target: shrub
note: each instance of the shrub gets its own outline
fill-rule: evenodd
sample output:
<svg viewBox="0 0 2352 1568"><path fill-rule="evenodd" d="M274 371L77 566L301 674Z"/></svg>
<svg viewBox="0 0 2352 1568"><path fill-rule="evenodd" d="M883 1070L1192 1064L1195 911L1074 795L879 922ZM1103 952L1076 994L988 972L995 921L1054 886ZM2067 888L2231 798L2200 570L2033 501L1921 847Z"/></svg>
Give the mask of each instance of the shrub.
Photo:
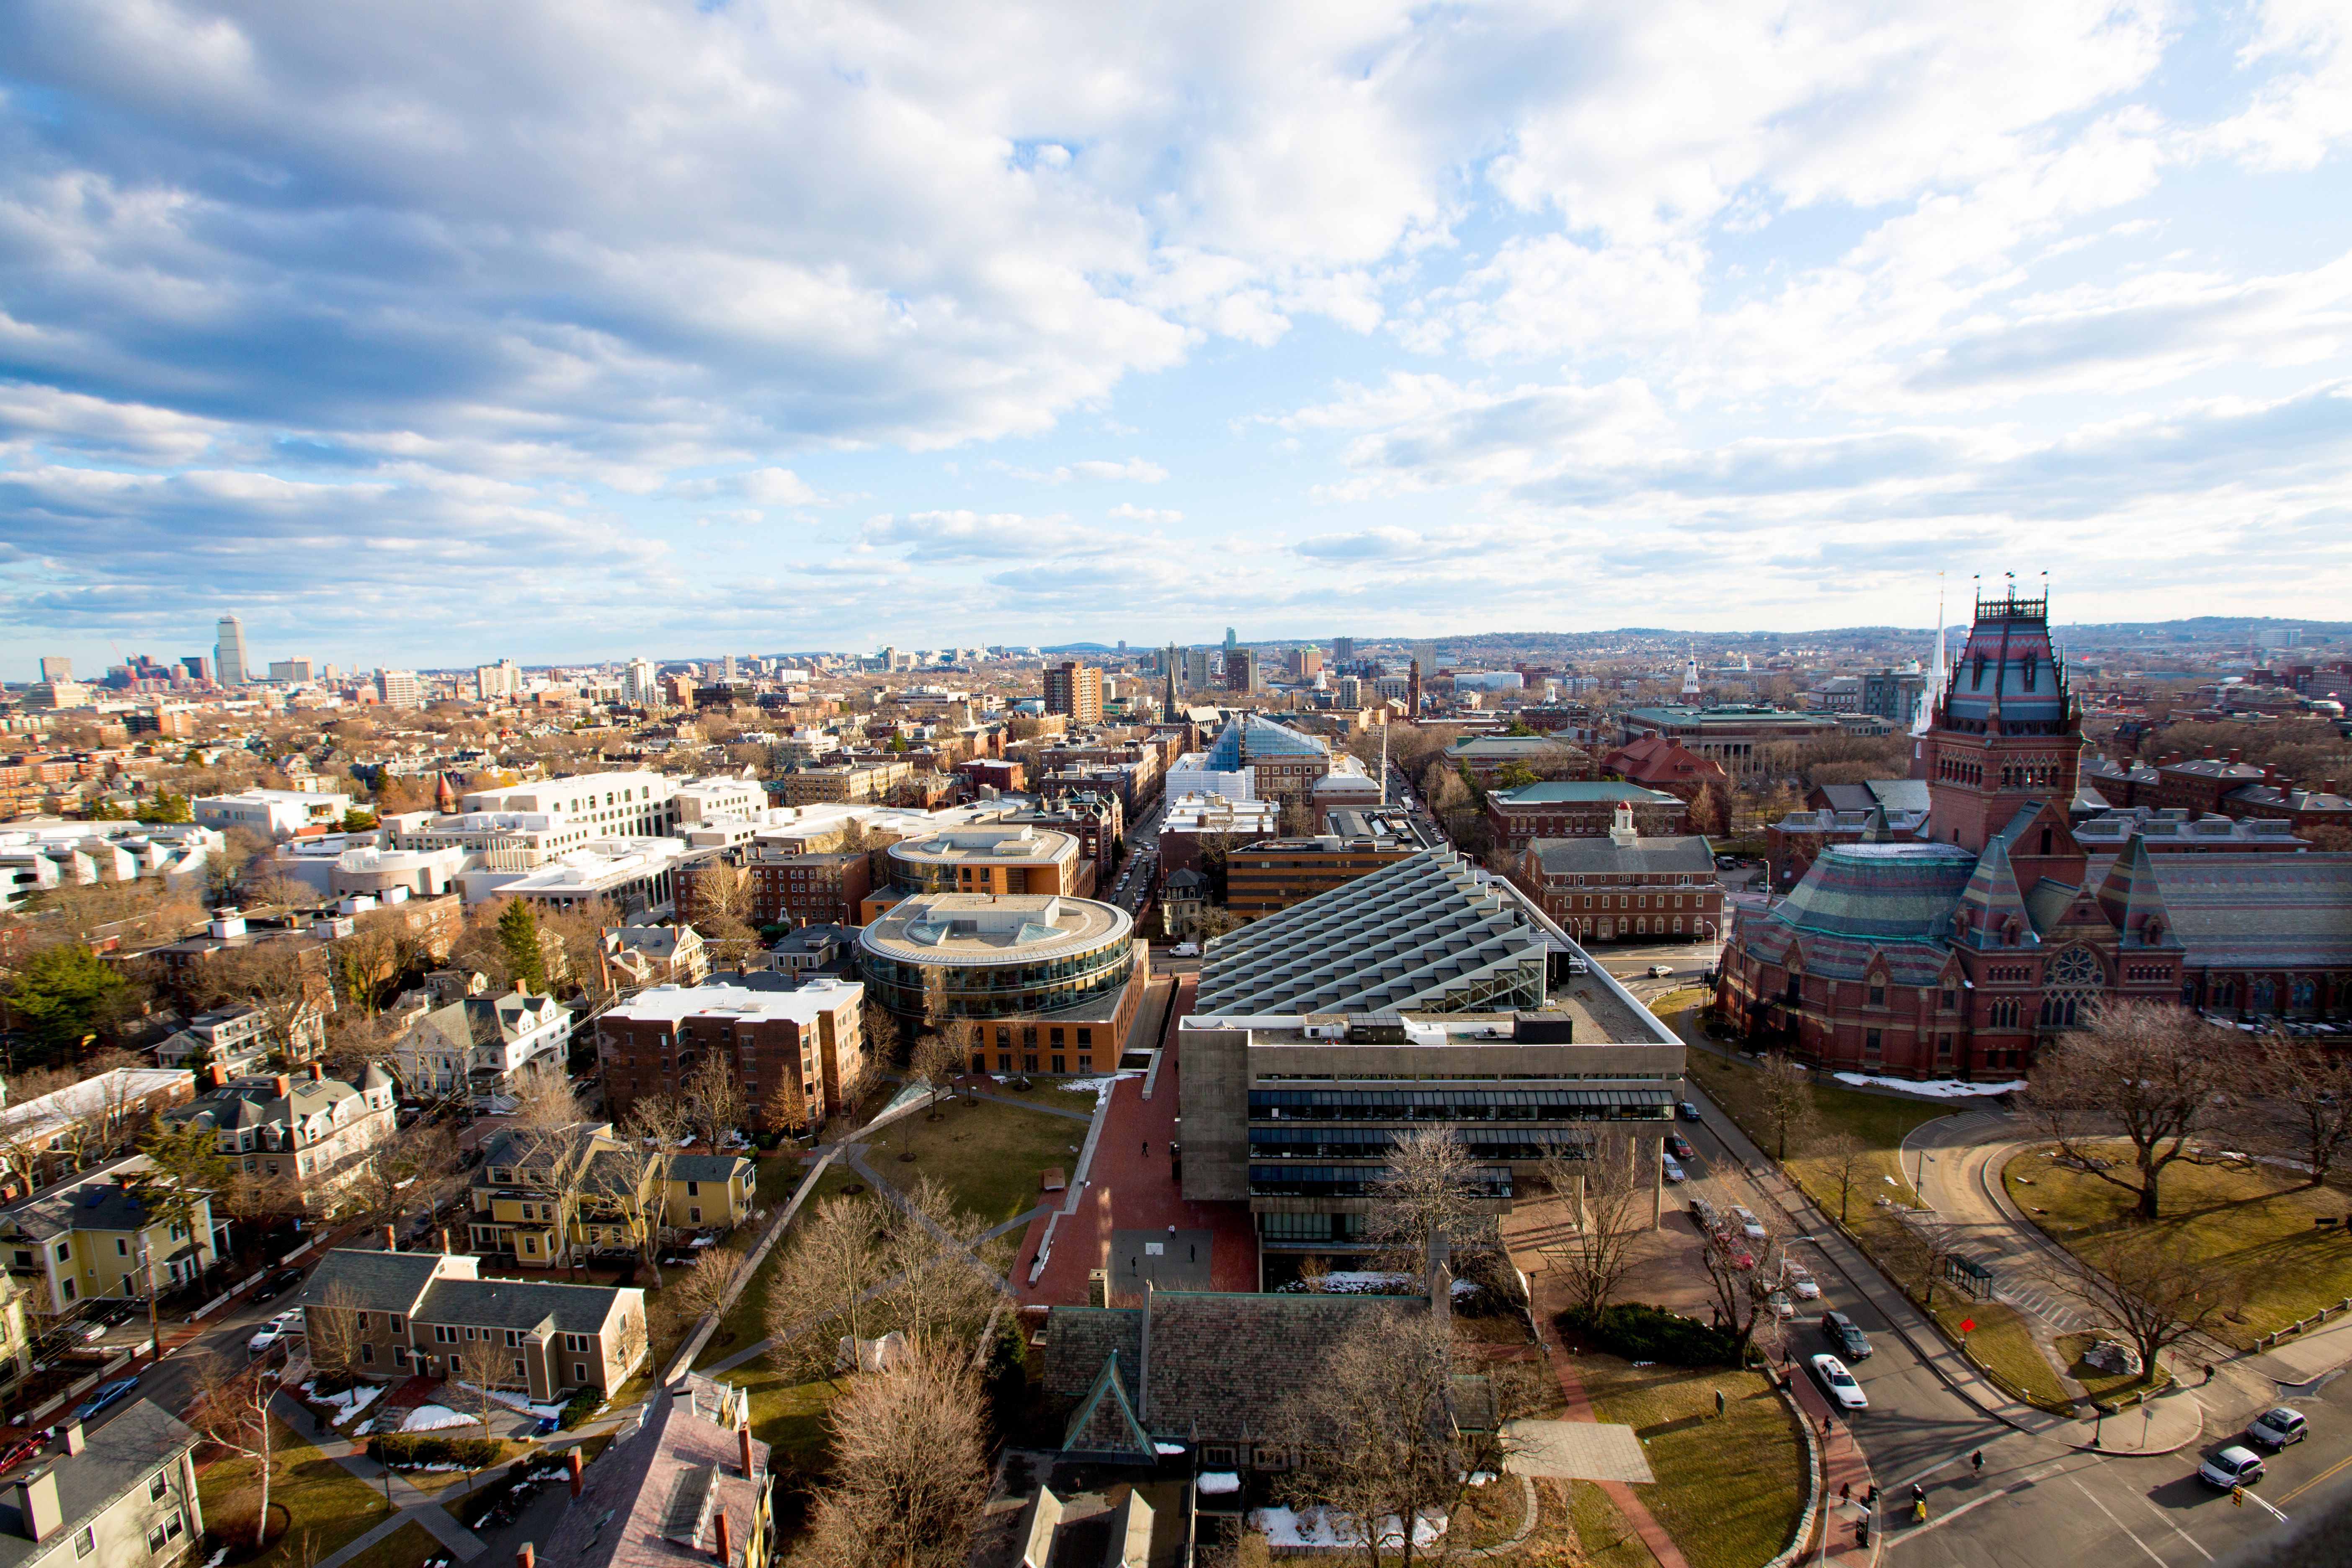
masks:
<svg viewBox="0 0 2352 1568"><path fill-rule="evenodd" d="M443 1437L433 1434L388 1434L370 1438L366 1450L369 1457L390 1467L454 1464L469 1468L481 1468L499 1463L505 1456L508 1444L499 1439Z"/></svg>
<svg viewBox="0 0 2352 1568"><path fill-rule="evenodd" d="M1738 1354L1736 1335L1651 1304L1622 1303L1606 1308L1593 1322L1578 1322L1564 1315L1560 1326L1574 1329L1602 1350L1632 1361L1645 1361L1677 1366L1734 1365Z"/></svg>
<svg viewBox="0 0 2352 1568"><path fill-rule="evenodd" d="M583 1389L573 1396L565 1405L560 1417L560 1426L566 1430L575 1430L592 1418L603 1401L602 1394L594 1389Z"/></svg>

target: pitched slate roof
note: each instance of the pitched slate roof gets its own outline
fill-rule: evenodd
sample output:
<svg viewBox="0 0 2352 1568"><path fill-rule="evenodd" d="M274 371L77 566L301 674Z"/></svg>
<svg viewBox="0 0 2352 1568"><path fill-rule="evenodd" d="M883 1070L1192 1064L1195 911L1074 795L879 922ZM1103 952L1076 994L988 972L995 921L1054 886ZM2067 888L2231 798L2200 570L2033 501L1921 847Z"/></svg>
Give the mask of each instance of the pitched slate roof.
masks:
<svg viewBox="0 0 2352 1568"><path fill-rule="evenodd" d="M2143 837L2135 833L2099 881L2097 894L2100 907L2121 935L2121 944L2126 948L2180 948L2179 937L2170 928L2170 916L2153 869L2154 858ZM2147 938L2151 922L2158 932L2152 944Z"/></svg>
<svg viewBox="0 0 2352 1568"><path fill-rule="evenodd" d="M1609 837L1537 838L1528 846L1547 875L1589 874L1608 875L1660 874L1703 874L1713 878L1713 855L1707 840L1700 836L1660 836L1638 837L1633 847L1621 848Z"/></svg>
<svg viewBox="0 0 2352 1568"><path fill-rule="evenodd" d="M673 1155L669 1164L669 1178L674 1181L690 1181L723 1184L751 1164L749 1160L740 1155L717 1154Z"/></svg>
<svg viewBox="0 0 2352 1568"><path fill-rule="evenodd" d="M593 1333L599 1331L625 1297L644 1294L635 1288L610 1288L539 1280L441 1279L429 1285L412 1315L422 1321L528 1331L545 1324L556 1332Z"/></svg>
<svg viewBox="0 0 2352 1568"><path fill-rule="evenodd" d="M1095 1380L1066 1425L1063 1451L1128 1457L1149 1462L1156 1461L1155 1445L1134 1414L1120 1371L1116 1351L1106 1357Z"/></svg>
<svg viewBox="0 0 2352 1568"><path fill-rule="evenodd" d="M323 1306L331 1288L346 1286L360 1305L373 1310L408 1313L430 1283L446 1267L470 1272L475 1261L471 1257L459 1260L442 1254L427 1252L397 1253L352 1248L331 1249L310 1275L306 1286L290 1305L298 1307Z"/></svg>
<svg viewBox="0 0 2352 1568"><path fill-rule="evenodd" d="M2040 935L2009 859L2005 838L1997 835L1990 840L1969 879L1958 904L1971 916L1965 941L1969 946L1982 949L2013 945L2021 949L2039 947ZM2014 920L2016 940L2013 944L2004 942Z"/></svg>
<svg viewBox="0 0 2352 1568"><path fill-rule="evenodd" d="M2200 968L2282 967L2352 967L2352 854L2240 855L2167 855L2149 856L2149 868L2190 965Z"/></svg>
<svg viewBox="0 0 2352 1568"><path fill-rule="evenodd" d="M11 1485L0 1505L0 1568L47 1559L72 1563L63 1547L101 1514L160 1470L172 1468L197 1441L194 1432L151 1400L140 1398L87 1434L84 1452L70 1457L59 1452L45 1463L55 1475L60 1520L58 1527L40 1542L31 1540L19 1513L20 1489ZM106 1560L119 1561L136 1551L118 1544Z"/></svg>
<svg viewBox="0 0 2352 1568"><path fill-rule="evenodd" d="M714 1568L715 1531L698 1508L695 1550L663 1534L669 1504L688 1472L708 1470L706 1500L712 1510L724 1509L730 1524L730 1565L747 1562L753 1516L770 1476L771 1446L751 1440L753 1477L740 1474L740 1433L700 1413L689 1403L663 1389L656 1393L642 1426L634 1436L617 1438L583 1473L582 1494L566 1504L540 1556L570 1568L646 1568L698 1562Z"/></svg>

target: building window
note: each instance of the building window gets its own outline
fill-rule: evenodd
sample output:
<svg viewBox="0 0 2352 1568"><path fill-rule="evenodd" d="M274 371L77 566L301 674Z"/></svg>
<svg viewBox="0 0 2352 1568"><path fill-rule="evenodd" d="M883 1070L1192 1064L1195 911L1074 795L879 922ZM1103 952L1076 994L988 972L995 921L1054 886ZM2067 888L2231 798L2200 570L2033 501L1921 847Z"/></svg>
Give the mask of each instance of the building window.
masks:
<svg viewBox="0 0 2352 1568"><path fill-rule="evenodd" d="M457 1333L454 1327L446 1325L434 1325L434 1332L436 1342L444 1343L454 1343L457 1342Z"/></svg>
<svg viewBox="0 0 2352 1568"><path fill-rule="evenodd" d="M687 1194L690 1197L698 1196L698 1181L688 1181L687 1185Z"/></svg>
<svg viewBox="0 0 2352 1568"><path fill-rule="evenodd" d="M1885 1003L1885 988L1879 984L1873 984L1868 987L1869 1005L1873 1006L1884 1006Z"/></svg>
<svg viewBox="0 0 2352 1568"><path fill-rule="evenodd" d="M689 1224L698 1225L702 1224L702 1209L698 1206L689 1207Z"/></svg>
<svg viewBox="0 0 2352 1568"><path fill-rule="evenodd" d="M1034 1052L1024 1054L1024 1070L1029 1072L1034 1072L1038 1070L1038 1057Z"/></svg>
<svg viewBox="0 0 2352 1568"><path fill-rule="evenodd" d="M1882 1048L1881 1031L1874 1029L1865 1031L1864 1048L1866 1054L1875 1055L1880 1053Z"/></svg>
<svg viewBox="0 0 2352 1568"><path fill-rule="evenodd" d="M405 1369L409 1364L409 1348L404 1344L395 1343L393 1348L393 1363L395 1368Z"/></svg>
<svg viewBox="0 0 2352 1568"><path fill-rule="evenodd" d="M372 1364L374 1359L374 1347L373 1343L363 1342L361 1346L361 1359L362 1363Z"/></svg>
<svg viewBox="0 0 2352 1568"><path fill-rule="evenodd" d="M369 1329L369 1316L367 1312L362 1311L356 1314L355 1321L357 1329L363 1331Z"/></svg>
<svg viewBox="0 0 2352 1568"><path fill-rule="evenodd" d="M521 1340L520 1331L508 1329L505 1332L505 1343L509 1348L514 1348L520 1346Z"/></svg>
<svg viewBox="0 0 2352 1568"><path fill-rule="evenodd" d="M150 1479L149 1493L151 1500L161 1500L169 1489L169 1480L166 1473L159 1472Z"/></svg>

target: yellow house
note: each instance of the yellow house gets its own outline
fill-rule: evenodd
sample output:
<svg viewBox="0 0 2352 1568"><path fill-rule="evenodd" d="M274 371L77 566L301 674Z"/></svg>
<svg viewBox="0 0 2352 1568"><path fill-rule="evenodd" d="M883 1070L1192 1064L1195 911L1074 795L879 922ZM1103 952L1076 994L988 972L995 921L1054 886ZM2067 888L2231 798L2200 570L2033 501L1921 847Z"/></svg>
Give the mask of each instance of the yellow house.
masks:
<svg viewBox="0 0 2352 1568"><path fill-rule="evenodd" d="M48 1187L0 1213L0 1253L5 1253L9 1273L28 1290L31 1311L41 1316L65 1315L90 1298L143 1298L149 1293L151 1260L154 1286L166 1291L194 1278L214 1259L209 1202L199 1197L185 1221L166 1221L145 1204L138 1189L153 1170L145 1156L134 1155Z"/></svg>
<svg viewBox="0 0 2352 1568"><path fill-rule="evenodd" d="M729 1230L749 1218L756 1192L756 1167L751 1160L739 1154L677 1155L670 1162L664 1221L669 1228L682 1230Z"/></svg>

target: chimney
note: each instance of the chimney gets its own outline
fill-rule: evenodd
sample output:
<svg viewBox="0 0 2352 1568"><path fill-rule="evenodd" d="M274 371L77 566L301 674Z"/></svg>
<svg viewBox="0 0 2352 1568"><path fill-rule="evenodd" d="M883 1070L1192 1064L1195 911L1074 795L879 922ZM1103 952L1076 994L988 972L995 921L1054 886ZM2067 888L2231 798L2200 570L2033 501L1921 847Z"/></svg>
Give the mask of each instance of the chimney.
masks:
<svg viewBox="0 0 2352 1568"><path fill-rule="evenodd" d="M2322 785L2323 793L2332 795L2339 793L2338 787L2339 782L2336 778L2323 779Z"/></svg>
<svg viewBox="0 0 2352 1568"><path fill-rule="evenodd" d="M283 1099L289 1097L291 1090L291 1080L289 1075L280 1073L275 1076L273 1079L274 1091L277 1097Z"/></svg>
<svg viewBox="0 0 2352 1568"><path fill-rule="evenodd" d="M217 1061L206 1065L205 1071L210 1087L216 1089L225 1087L226 1080L226 1067Z"/></svg>
<svg viewBox="0 0 2352 1568"><path fill-rule="evenodd" d="M713 1521L715 1533L714 1554L715 1561L723 1566L731 1563L731 1546L729 1521L723 1504L714 1510Z"/></svg>
<svg viewBox="0 0 2352 1568"><path fill-rule="evenodd" d="M440 1233L441 1251L445 1256L450 1254L451 1248L449 1232L446 1226L441 1228Z"/></svg>
<svg viewBox="0 0 2352 1568"><path fill-rule="evenodd" d="M535 1568L535 1551L533 1543L527 1542L520 1546L516 1553L516 1561L517 1568Z"/></svg>
<svg viewBox="0 0 2352 1568"><path fill-rule="evenodd" d="M2228 753L2227 761L2232 765L2240 763L2243 755L2242 748L2231 748Z"/></svg>
<svg viewBox="0 0 2352 1568"><path fill-rule="evenodd" d="M743 1477L747 1479L756 1479L754 1466L753 1441L749 1424L747 1412L747 1417L743 1425L738 1428L740 1462Z"/></svg>
<svg viewBox="0 0 2352 1568"><path fill-rule="evenodd" d="M393 1224L387 1224L383 1228L386 1251L391 1252L398 1251L396 1229Z"/></svg>
<svg viewBox="0 0 2352 1568"><path fill-rule="evenodd" d="M87 1445L84 1425L80 1420L71 1420L63 1427L63 1437L65 1451L68 1456L77 1456L83 1452Z"/></svg>
<svg viewBox="0 0 2352 1568"><path fill-rule="evenodd" d="M63 1521L54 1469L43 1466L26 1473L17 1484L21 1528L37 1544L53 1535Z"/></svg>
<svg viewBox="0 0 2352 1568"><path fill-rule="evenodd" d="M323 1081L324 1076L323 1064L316 1061L309 1063L308 1069L308 1075L311 1081L316 1082Z"/></svg>
<svg viewBox="0 0 2352 1568"><path fill-rule="evenodd" d="M575 1499L580 1496L583 1486L583 1465L580 1450L575 1447L566 1453L566 1461L571 1496Z"/></svg>

